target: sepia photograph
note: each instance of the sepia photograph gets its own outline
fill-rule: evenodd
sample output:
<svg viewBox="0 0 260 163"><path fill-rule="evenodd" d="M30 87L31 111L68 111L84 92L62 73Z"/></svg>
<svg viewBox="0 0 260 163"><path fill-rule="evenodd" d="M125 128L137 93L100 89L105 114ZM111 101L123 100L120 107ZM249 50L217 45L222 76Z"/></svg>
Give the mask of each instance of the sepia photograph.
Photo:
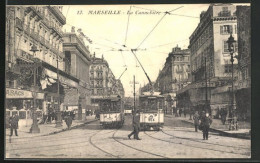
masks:
<svg viewBox="0 0 260 163"><path fill-rule="evenodd" d="M5 160L34 159L111 159L115 160L126 159L250 159L252 155L251 144L251 3L215 3L185 4L121 4L83 5L6 5L5 28L5 58L4 143Z"/></svg>

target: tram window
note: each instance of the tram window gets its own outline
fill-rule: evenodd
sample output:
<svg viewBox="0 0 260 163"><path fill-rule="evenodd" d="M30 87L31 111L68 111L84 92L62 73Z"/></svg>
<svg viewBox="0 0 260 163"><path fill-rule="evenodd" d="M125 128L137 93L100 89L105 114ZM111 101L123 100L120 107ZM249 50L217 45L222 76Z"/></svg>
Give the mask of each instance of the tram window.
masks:
<svg viewBox="0 0 260 163"><path fill-rule="evenodd" d="M149 107L148 109L151 110L157 110L157 103L156 99L149 99L148 103Z"/></svg>

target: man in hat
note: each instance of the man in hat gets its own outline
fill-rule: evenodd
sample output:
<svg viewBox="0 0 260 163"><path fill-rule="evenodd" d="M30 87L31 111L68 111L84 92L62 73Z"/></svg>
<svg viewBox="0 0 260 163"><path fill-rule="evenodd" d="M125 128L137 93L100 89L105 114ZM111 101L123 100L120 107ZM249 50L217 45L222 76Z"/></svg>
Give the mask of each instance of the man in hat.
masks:
<svg viewBox="0 0 260 163"><path fill-rule="evenodd" d="M128 135L128 138L131 139L131 136L134 135L134 139L141 140L138 135L140 130L140 112L138 109L134 115L133 120L133 126L134 130Z"/></svg>
<svg viewBox="0 0 260 163"><path fill-rule="evenodd" d="M69 114L65 116L65 121L68 128L68 130L70 130L72 123L72 118L70 114L69 112Z"/></svg>
<svg viewBox="0 0 260 163"><path fill-rule="evenodd" d="M196 111L193 117L195 129L195 131L196 133L199 125L199 121L200 117L199 116L198 111Z"/></svg>
<svg viewBox="0 0 260 163"><path fill-rule="evenodd" d="M19 118L17 114L18 113L14 113L14 116L13 114L11 118L10 116L10 129L11 129L10 133L11 131L10 136L14 135L13 134L13 130L15 130L15 135L18 136L17 130L18 128L18 124Z"/></svg>
<svg viewBox="0 0 260 163"><path fill-rule="evenodd" d="M202 130L203 134L203 140L206 140L204 139L208 140L208 133L210 126L212 122L212 119L210 117L208 112L204 115L206 116L202 116L201 121Z"/></svg>

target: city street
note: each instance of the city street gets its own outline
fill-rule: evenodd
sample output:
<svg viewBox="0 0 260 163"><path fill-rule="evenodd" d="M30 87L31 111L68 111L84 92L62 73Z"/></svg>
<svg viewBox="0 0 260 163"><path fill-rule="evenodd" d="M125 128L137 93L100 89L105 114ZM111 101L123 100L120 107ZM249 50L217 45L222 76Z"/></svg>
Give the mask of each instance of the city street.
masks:
<svg viewBox="0 0 260 163"><path fill-rule="evenodd" d="M126 115L125 125L120 129L102 129L97 121L78 128L52 135L28 138L15 139L12 143L6 142L6 158L111 158L115 159L120 158L157 158L161 159L170 158L250 158L250 153L251 149L250 144L250 140L241 139L219 136L214 133L209 133L209 140L202 140L202 131L194 132L193 124L186 123L180 120L179 118L170 116L165 116L165 125L161 131L154 131L140 132L139 137L143 140L129 140L127 136L132 130L131 124L132 118L129 114L127 117Z"/></svg>

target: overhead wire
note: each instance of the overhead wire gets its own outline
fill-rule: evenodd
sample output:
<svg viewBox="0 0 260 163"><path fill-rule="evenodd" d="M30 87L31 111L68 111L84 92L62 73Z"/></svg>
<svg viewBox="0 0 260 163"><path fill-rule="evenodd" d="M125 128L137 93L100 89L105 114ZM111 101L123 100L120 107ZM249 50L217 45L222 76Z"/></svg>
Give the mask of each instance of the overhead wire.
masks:
<svg viewBox="0 0 260 163"><path fill-rule="evenodd" d="M157 23L148 34L137 47L136 49L138 49L148 37L158 25L163 19L167 14L166 12Z"/></svg>
<svg viewBox="0 0 260 163"><path fill-rule="evenodd" d="M168 13L175 11L183 7L184 6L181 6L177 8L170 11L166 11L164 15L162 17L153 28L149 33L144 39L138 46L136 49L138 49L142 44L148 37L158 25Z"/></svg>
<svg viewBox="0 0 260 163"><path fill-rule="evenodd" d="M128 14L128 18L126 30L125 36L125 40L124 45L126 46L127 37L129 24L130 15L132 14ZM130 10L129 10L131 13L131 7L130 5Z"/></svg>

